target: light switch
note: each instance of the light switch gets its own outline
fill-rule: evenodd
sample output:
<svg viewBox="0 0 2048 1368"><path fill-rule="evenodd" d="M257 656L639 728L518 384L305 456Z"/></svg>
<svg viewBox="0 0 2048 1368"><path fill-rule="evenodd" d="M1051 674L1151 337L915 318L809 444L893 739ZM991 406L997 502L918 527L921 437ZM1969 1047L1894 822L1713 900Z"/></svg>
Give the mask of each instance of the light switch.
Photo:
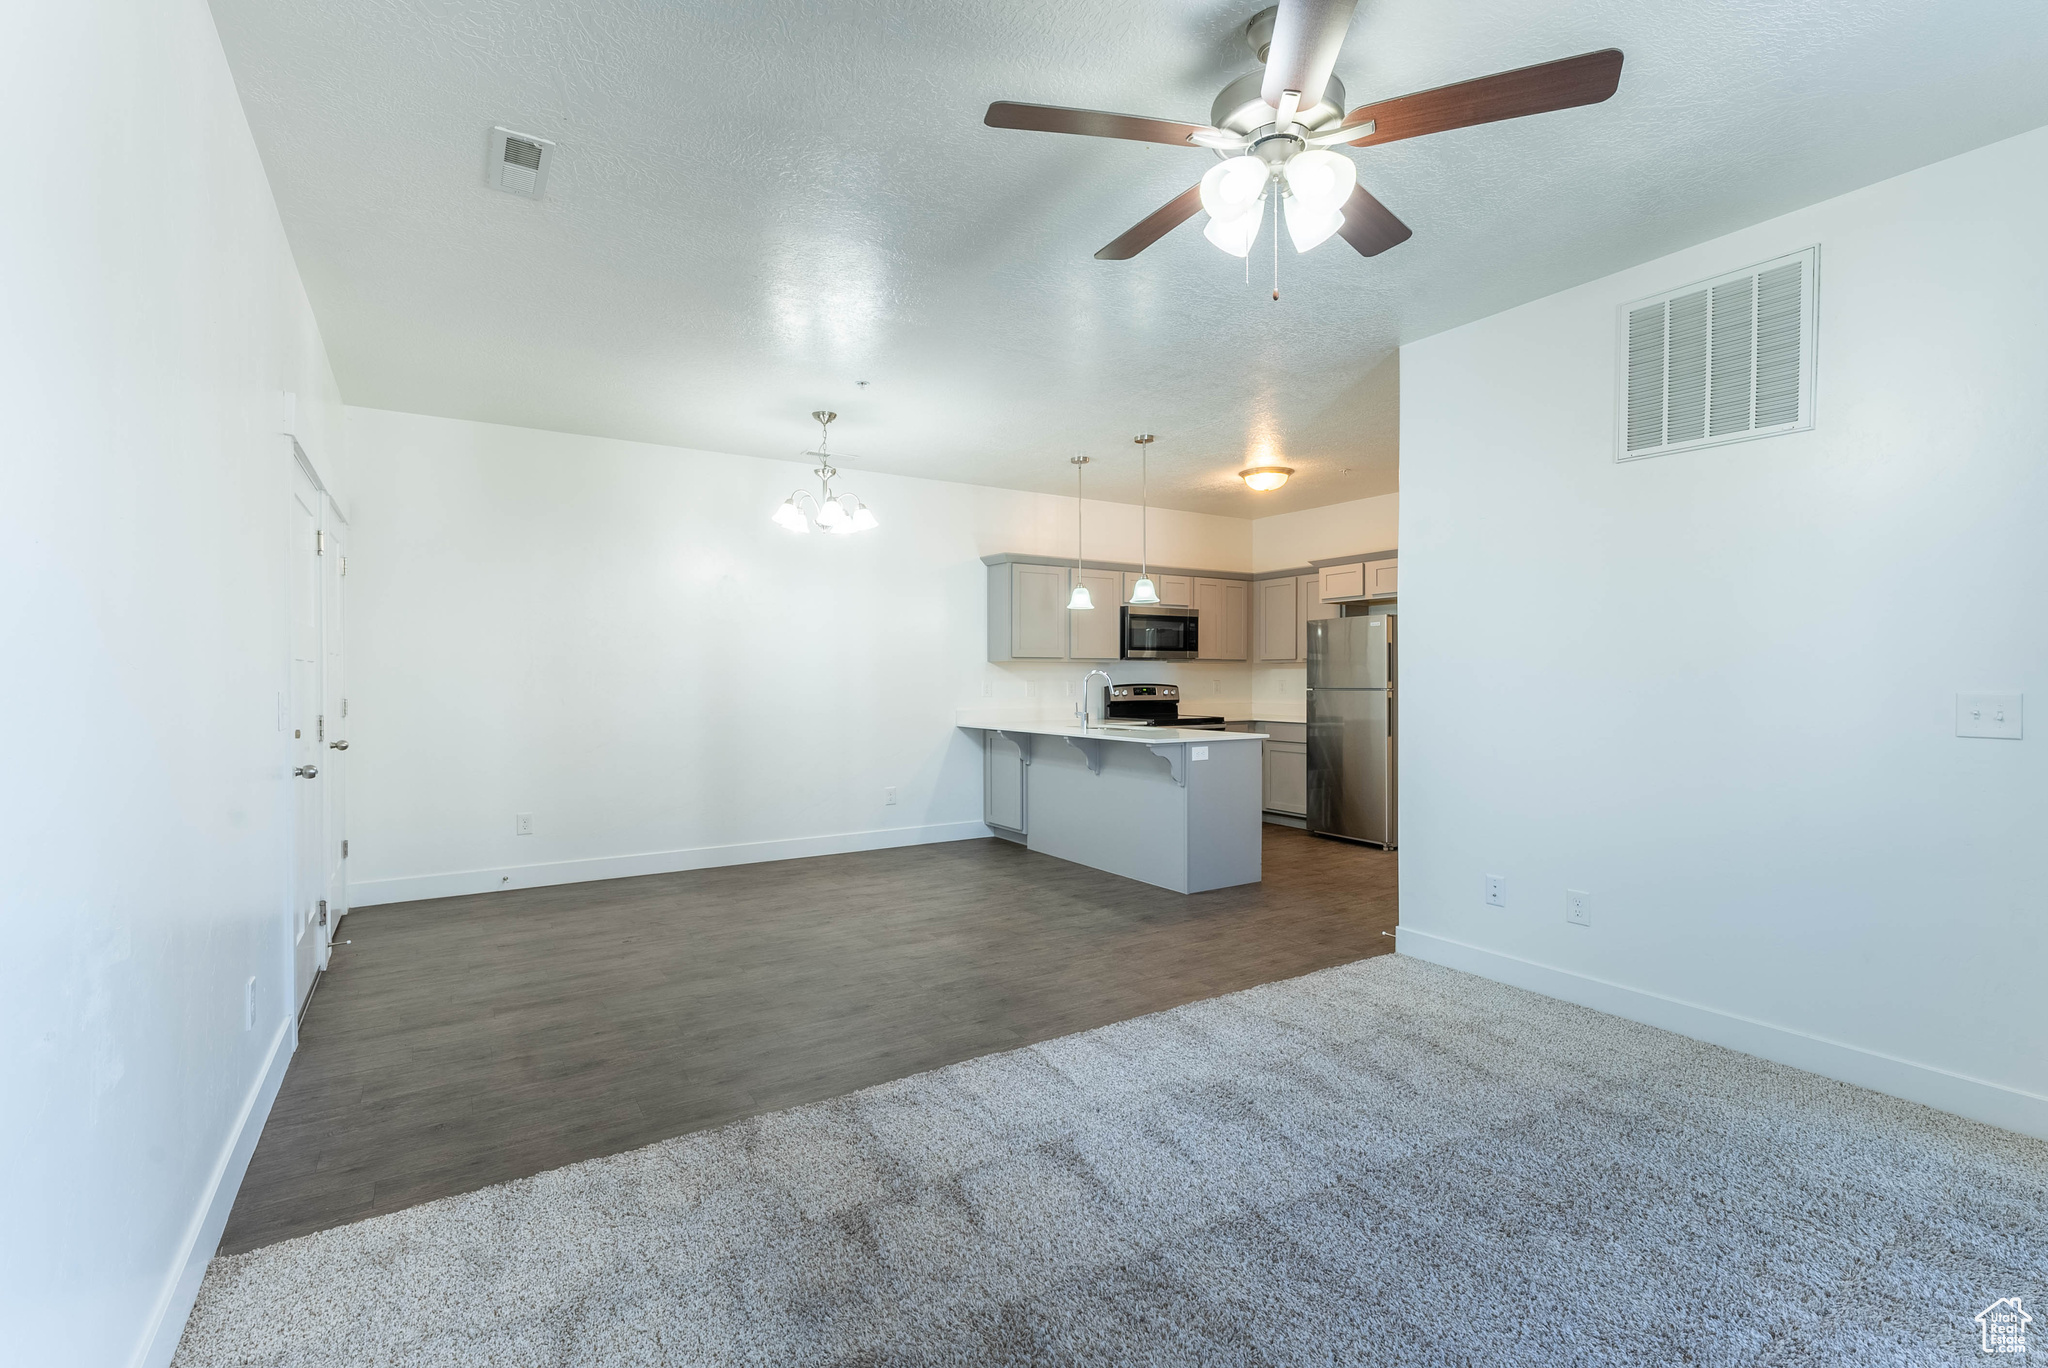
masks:
<svg viewBox="0 0 2048 1368"><path fill-rule="evenodd" d="M2022 739L2023 694L1957 694L1956 713L1956 736L1963 737L2005 739Z"/></svg>
<svg viewBox="0 0 2048 1368"><path fill-rule="evenodd" d="M1205 744L1191 747L1190 761L1206 761L1209 757L1209 749Z"/></svg>

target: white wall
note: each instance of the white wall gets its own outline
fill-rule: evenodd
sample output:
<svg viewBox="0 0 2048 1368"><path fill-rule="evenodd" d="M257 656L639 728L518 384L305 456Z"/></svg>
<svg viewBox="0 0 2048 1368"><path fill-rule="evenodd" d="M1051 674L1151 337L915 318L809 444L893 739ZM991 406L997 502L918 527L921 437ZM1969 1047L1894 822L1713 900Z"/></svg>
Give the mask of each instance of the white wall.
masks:
<svg viewBox="0 0 2048 1368"><path fill-rule="evenodd" d="M301 427L331 476L338 475L339 401L207 9L197 0L144 5L83 1L12 7L0 56L0 124L11 129L6 213L0 220L0 410L6 421L0 500L0 713L9 720L5 784L0 784L0 1072L0 1169L10 1176L0 1248L0 1319L8 1362L97 1366L167 1360L206 1256L239 1176L231 1150L242 1119L289 1052L285 885L289 839L277 698L286 681L285 528L290 466L279 430L279 391L298 393ZM243 987L258 978L258 1019L244 1030Z"/></svg>
<svg viewBox="0 0 2048 1368"><path fill-rule="evenodd" d="M1404 348L1402 367L1404 786L1401 948L2041 1135L2048 1135L2048 925L2038 876L2048 816L2048 459L2047 129L1909 174ZM1613 461L1616 306L1819 242L1818 429L1622 465ZM1952 733L1959 690L2031 690L2034 718L2026 741L1961 740ZM1591 929L1563 922L1566 887L1593 893ZM1507 909L1482 904L1482 876L1507 876Z"/></svg>
<svg viewBox="0 0 2048 1368"><path fill-rule="evenodd" d="M805 465L371 410L348 410L355 499L351 560L351 890L354 904L982 834L979 751L953 724L956 707L1004 706L1064 714L1086 664L993 666L986 661L984 553L1072 554L1073 499L849 471L845 482L874 508L882 527L861 537L791 536L768 521L775 504L809 477ZM1149 528L1152 563L1248 570L1252 527L1245 520L1154 510ZM1249 706L1247 666L1143 666L1233 716ZM1086 529L1089 560L1138 559L1137 509L1089 502ZM533 813L535 835L515 836L516 813Z"/></svg>
<svg viewBox="0 0 2048 1368"><path fill-rule="evenodd" d="M1252 568L1255 573L1305 566L1314 560L1395 549L1398 545L1400 494L1388 494L1256 519L1252 524Z"/></svg>

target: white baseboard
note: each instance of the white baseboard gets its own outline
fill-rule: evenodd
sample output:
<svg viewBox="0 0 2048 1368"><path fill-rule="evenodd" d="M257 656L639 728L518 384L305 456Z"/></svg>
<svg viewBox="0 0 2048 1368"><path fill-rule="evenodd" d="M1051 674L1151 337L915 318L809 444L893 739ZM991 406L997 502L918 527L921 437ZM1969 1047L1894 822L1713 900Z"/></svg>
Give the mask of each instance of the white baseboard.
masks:
<svg viewBox="0 0 2048 1368"><path fill-rule="evenodd" d="M234 1201L296 1046L295 1021L289 1014L277 1029L261 1072L250 1090L189 1227L181 1259L173 1269L131 1363L134 1368L167 1368L173 1358L209 1263L218 1247Z"/></svg>
<svg viewBox="0 0 2048 1368"><path fill-rule="evenodd" d="M2048 1139L2048 1097L1712 1008L1482 948L1404 926L1396 931L1398 952L1852 1084L2038 1138Z"/></svg>
<svg viewBox="0 0 2048 1368"><path fill-rule="evenodd" d="M352 882L349 886L350 908L506 890L648 875L986 837L995 833L981 821L967 821L625 855Z"/></svg>

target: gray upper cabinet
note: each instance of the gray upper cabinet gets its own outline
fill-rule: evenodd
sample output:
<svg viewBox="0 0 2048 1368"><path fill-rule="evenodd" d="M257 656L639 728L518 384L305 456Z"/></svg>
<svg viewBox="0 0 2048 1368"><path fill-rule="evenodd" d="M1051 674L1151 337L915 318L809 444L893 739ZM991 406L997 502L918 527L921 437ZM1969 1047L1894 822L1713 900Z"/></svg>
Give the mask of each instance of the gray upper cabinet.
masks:
<svg viewBox="0 0 2048 1368"><path fill-rule="evenodd" d="M1246 581L1197 578L1193 582L1194 605L1199 619L1199 659L1244 660L1249 656L1249 586Z"/></svg>
<svg viewBox="0 0 2048 1368"><path fill-rule="evenodd" d="M1094 606L1093 610L1070 610L1065 614L1070 620L1069 658L1077 660L1114 660L1120 657L1120 627L1119 597L1123 579L1117 571L1083 568L1078 574L1079 582L1089 590Z"/></svg>
<svg viewBox="0 0 2048 1368"><path fill-rule="evenodd" d="M1299 622L1297 632L1296 659L1305 663L1307 656L1307 625L1310 621L1337 617L1341 615L1338 605L1323 602L1319 595L1320 576L1315 574L1298 577Z"/></svg>
<svg viewBox="0 0 2048 1368"><path fill-rule="evenodd" d="M1343 565L1328 566L1322 570L1319 597L1326 602L1358 601L1396 597L1398 573L1397 556Z"/></svg>
<svg viewBox="0 0 2048 1368"><path fill-rule="evenodd" d="M1253 659L1260 662L1289 662L1300 658L1300 619L1297 602L1299 588L1295 577L1255 581L1252 587L1254 596Z"/></svg>
<svg viewBox="0 0 2048 1368"><path fill-rule="evenodd" d="M1011 562L989 566L989 601L988 608L989 660L996 662L1020 659L1061 660L1068 658L1069 613L1067 606L1070 570L1064 567Z"/></svg>
<svg viewBox="0 0 2048 1368"><path fill-rule="evenodd" d="M1153 575L1154 586L1160 600L1160 607L1193 607L1192 591L1193 578L1189 576ZM1124 572L1121 603L1128 603L1139 576L1137 572Z"/></svg>

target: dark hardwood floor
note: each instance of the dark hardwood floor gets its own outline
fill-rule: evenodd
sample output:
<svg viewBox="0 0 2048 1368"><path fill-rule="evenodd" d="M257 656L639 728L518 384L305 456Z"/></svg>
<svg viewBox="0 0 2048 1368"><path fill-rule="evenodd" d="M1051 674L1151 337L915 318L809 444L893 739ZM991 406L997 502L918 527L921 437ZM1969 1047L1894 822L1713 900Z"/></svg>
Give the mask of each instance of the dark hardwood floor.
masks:
<svg viewBox="0 0 2048 1368"><path fill-rule="evenodd" d="M987 839L368 908L346 917L338 946L228 1222L220 1251L228 1254L771 1110L810 1102L985 1053L1008 1049L1391 950L1396 914L1396 855L1266 825L1263 883L1186 897Z"/></svg>

